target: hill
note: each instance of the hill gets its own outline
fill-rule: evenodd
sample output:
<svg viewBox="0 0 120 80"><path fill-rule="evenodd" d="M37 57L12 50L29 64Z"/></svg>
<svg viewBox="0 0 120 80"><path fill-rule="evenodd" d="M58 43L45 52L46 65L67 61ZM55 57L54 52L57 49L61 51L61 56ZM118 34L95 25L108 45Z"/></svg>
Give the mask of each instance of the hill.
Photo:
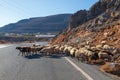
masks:
<svg viewBox="0 0 120 80"><path fill-rule="evenodd" d="M0 32L3 33L1 32L5 33L3 32L12 33L38 33L36 32L45 33L51 32L54 33L58 32L57 33L62 30L65 29L68 23L69 17L70 19L71 14L57 14L59 15L55 15L43 17L38 17L34 18L26 19L21 20L16 23L12 23L4 26L0 28Z"/></svg>
<svg viewBox="0 0 120 80"><path fill-rule="evenodd" d="M63 50L63 54L66 51L68 54L77 59L82 61L82 62L102 65L101 70L118 76L115 77L119 77L119 79L114 79L116 80L120 80L120 4L120 0L100 0L92 6L89 10L81 10L72 15L69 21L67 29L66 29L55 37L55 38L51 40L50 44L60 46L60 49ZM102 57L99 55L103 55ZM114 67L112 66L110 65L114 65ZM104 63L106 65L103 65Z"/></svg>
<svg viewBox="0 0 120 80"><path fill-rule="evenodd" d="M116 47L120 48L120 35L119 37L120 31L119 32L120 26L120 0L100 0L92 6L88 11L86 10L82 10L78 11L72 15L69 21L68 26L66 30L58 35L53 40L54 43L59 43L63 42L68 43L73 43L77 45L85 44L86 42L90 42L92 46L93 45L96 45L100 43L100 42L104 40L108 43L106 44L114 45ZM104 36L104 34L110 35L108 37Z"/></svg>

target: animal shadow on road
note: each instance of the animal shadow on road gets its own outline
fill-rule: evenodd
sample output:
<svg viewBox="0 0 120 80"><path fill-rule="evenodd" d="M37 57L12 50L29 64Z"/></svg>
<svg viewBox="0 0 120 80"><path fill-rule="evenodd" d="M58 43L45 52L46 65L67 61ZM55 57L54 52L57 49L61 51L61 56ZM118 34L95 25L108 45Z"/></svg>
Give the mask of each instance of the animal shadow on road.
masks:
<svg viewBox="0 0 120 80"><path fill-rule="evenodd" d="M63 54L57 54L47 55L37 54L33 54L35 55L25 56L25 58L30 59L38 59L42 57L49 58L60 59L62 57L68 56Z"/></svg>
<svg viewBox="0 0 120 80"><path fill-rule="evenodd" d="M25 58L30 59L38 59L42 57L42 55L38 54L33 54L35 55L25 56Z"/></svg>
<svg viewBox="0 0 120 80"><path fill-rule="evenodd" d="M59 59L66 56L66 55L54 54L47 56L47 58L52 58Z"/></svg>

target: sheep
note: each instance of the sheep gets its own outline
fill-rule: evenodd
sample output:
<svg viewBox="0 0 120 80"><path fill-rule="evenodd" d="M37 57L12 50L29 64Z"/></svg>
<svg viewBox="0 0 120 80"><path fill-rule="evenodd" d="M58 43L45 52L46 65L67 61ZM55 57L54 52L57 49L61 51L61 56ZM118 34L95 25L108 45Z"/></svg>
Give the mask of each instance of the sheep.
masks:
<svg viewBox="0 0 120 80"><path fill-rule="evenodd" d="M19 54L18 54L19 56L22 51L22 47L16 47L17 50L19 50Z"/></svg>
<svg viewBox="0 0 120 80"><path fill-rule="evenodd" d="M93 46L94 47L90 47L90 50L94 52L100 51L98 50L97 49L97 48Z"/></svg>
<svg viewBox="0 0 120 80"><path fill-rule="evenodd" d="M120 60L120 54L117 54L112 57L112 61L116 61Z"/></svg>
<svg viewBox="0 0 120 80"><path fill-rule="evenodd" d="M108 53L101 51L98 53L99 59L105 59L103 60L107 59L105 60L110 60L110 57Z"/></svg>
<svg viewBox="0 0 120 80"><path fill-rule="evenodd" d="M22 52L22 56L24 56L28 55L29 51L30 53L29 47L25 46L20 46L22 47L16 47L17 50L19 50L19 54L18 54L19 56Z"/></svg>
<svg viewBox="0 0 120 80"><path fill-rule="evenodd" d="M59 55L60 51L59 50L60 46L58 44L57 46L53 48L54 52L54 53L58 53Z"/></svg>
<svg viewBox="0 0 120 80"><path fill-rule="evenodd" d="M101 41L101 44L104 45L106 44L106 41Z"/></svg>
<svg viewBox="0 0 120 80"><path fill-rule="evenodd" d="M118 49L117 48L113 48L113 51L110 52L114 55L118 54Z"/></svg>
<svg viewBox="0 0 120 80"><path fill-rule="evenodd" d="M112 55L114 55L118 53L118 49L112 46L106 45L104 45L103 48L104 51L106 51Z"/></svg>
<svg viewBox="0 0 120 80"><path fill-rule="evenodd" d="M92 61L91 60L94 55L94 52L91 51L86 49L82 49L84 50L84 54L88 57L88 61Z"/></svg>
<svg viewBox="0 0 120 80"><path fill-rule="evenodd" d="M72 47L70 46L66 46L63 51L64 53L68 54L70 51Z"/></svg>
<svg viewBox="0 0 120 80"><path fill-rule="evenodd" d="M79 49L78 48L75 52L75 57L78 61L79 59L79 57L81 53Z"/></svg>
<svg viewBox="0 0 120 80"><path fill-rule="evenodd" d="M45 55L51 55L54 51L52 47L45 47L40 51Z"/></svg>
<svg viewBox="0 0 120 80"><path fill-rule="evenodd" d="M98 50L102 50L103 49L103 45L96 45L96 49Z"/></svg>
<svg viewBox="0 0 120 80"><path fill-rule="evenodd" d="M79 60L82 61L88 61L86 60L87 58L87 57L84 53L84 52L83 48L79 48L79 49L75 51L75 57L79 62Z"/></svg>
<svg viewBox="0 0 120 80"><path fill-rule="evenodd" d="M63 51L65 47L66 46L61 46L59 49L60 53L63 53Z"/></svg>
<svg viewBox="0 0 120 80"><path fill-rule="evenodd" d="M77 51L77 48L72 48L70 51L70 53L71 57L75 57L75 51Z"/></svg>
<svg viewBox="0 0 120 80"><path fill-rule="evenodd" d="M108 45L105 45L104 44L103 49L108 51L112 48Z"/></svg>
<svg viewBox="0 0 120 80"><path fill-rule="evenodd" d="M76 50L75 55L75 56L77 59L77 60L81 59L83 61L91 61L91 60L94 55L94 53L93 52L89 50L84 47L83 48L79 48L79 50Z"/></svg>
<svg viewBox="0 0 120 80"><path fill-rule="evenodd" d="M33 54L37 54L39 51L40 47L31 47L29 48L30 50Z"/></svg>
<svg viewBox="0 0 120 80"><path fill-rule="evenodd" d="M85 47L86 49L90 49L90 45L86 45Z"/></svg>

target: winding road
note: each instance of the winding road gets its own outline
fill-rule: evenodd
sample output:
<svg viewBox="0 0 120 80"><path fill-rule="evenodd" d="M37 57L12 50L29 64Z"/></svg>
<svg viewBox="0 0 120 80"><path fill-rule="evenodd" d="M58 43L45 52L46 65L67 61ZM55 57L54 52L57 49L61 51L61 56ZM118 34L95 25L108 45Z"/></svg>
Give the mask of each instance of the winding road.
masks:
<svg viewBox="0 0 120 80"><path fill-rule="evenodd" d="M30 44L14 44L4 47L0 47L0 80L114 80L105 73L101 72L96 66L92 65L90 65L75 61L75 60L69 57L62 56L58 55L48 56L47 57L39 55L35 55L31 57L26 57L18 56L18 53L20 53L16 50L15 49L16 46L27 45L32 45ZM43 45L47 43L42 42L39 44Z"/></svg>

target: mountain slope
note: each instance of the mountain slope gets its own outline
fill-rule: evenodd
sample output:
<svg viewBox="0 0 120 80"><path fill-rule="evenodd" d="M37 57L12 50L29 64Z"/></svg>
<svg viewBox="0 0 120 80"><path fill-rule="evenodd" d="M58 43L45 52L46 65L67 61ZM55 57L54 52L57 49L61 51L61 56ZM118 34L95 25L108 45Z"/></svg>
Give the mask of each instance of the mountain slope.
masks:
<svg viewBox="0 0 120 80"><path fill-rule="evenodd" d="M20 33L35 33L39 32L43 33L50 32L58 32L66 28L68 21L71 15L72 14L58 14L60 15L55 15L43 17L32 18L28 19L21 20L16 23L9 24L1 28L0 27L0 32L5 32Z"/></svg>
<svg viewBox="0 0 120 80"><path fill-rule="evenodd" d="M100 65L103 65L101 68L99 69L101 70L108 73L114 74L115 77L113 78L117 77L119 79L113 79L116 80L120 80L120 0L100 0L92 6L88 11L86 10L81 10L72 15L69 22L67 29L62 32L55 37L55 38L51 40L50 44L60 46L60 50L62 47L63 53L64 53L66 49L67 54L72 55L70 56L74 57L82 62L96 64L100 66ZM112 66L111 68L111 64L115 65L114 67ZM61 49L60 52L62 52ZM106 64L104 65L103 64ZM118 76L115 76L116 75Z"/></svg>
<svg viewBox="0 0 120 80"><path fill-rule="evenodd" d="M68 24L68 26L66 30L58 35L52 41L52 43L61 43L63 42L71 44L72 43L78 45L87 44L85 43L90 42L91 45L96 45L102 43L100 42L105 40L108 44L109 44L114 46L120 48L120 36L118 36L120 33L120 4L120 0L100 0L92 6L88 11L86 10L81 10L72 15ZM104 34L106 34L109 36L104 36Z"/></svg>

